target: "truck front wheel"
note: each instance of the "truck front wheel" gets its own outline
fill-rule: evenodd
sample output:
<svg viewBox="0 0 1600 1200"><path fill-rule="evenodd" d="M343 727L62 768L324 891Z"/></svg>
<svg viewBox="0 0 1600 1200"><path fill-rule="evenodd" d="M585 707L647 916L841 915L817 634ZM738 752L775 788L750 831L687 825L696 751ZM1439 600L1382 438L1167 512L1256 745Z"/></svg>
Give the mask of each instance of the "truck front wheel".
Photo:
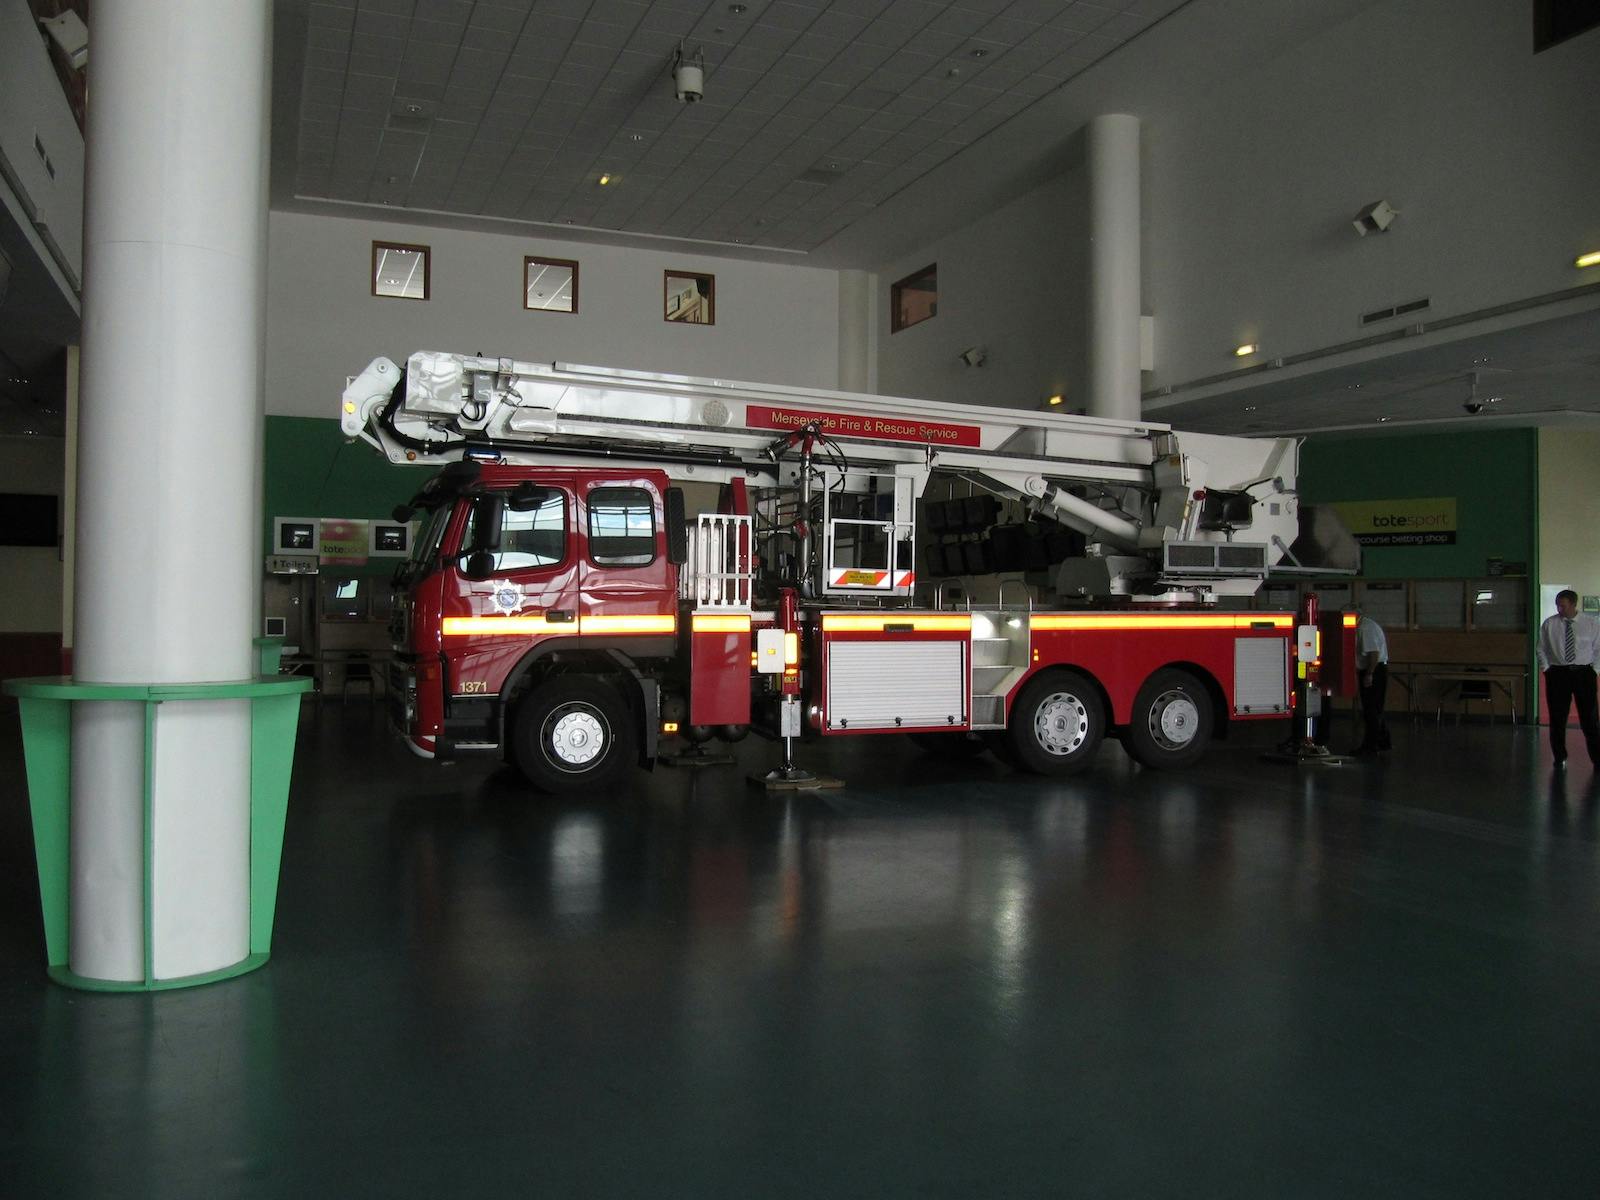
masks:
<svg viewBox="0 0 1600 1200"><path fill-rule="evenodd" d="M1131 756L1144 767L1159 769L1174 769L1188 766L1200 758L1211 741L1214 724L1213 702L1204 685L1190 673L1176 669L1163 669L1152 675L1141 688L1135 700L1130 722L1124 734L1124 744Z"/></svg>
<svg viewBox="0 0 1600 1200"><path fill-rule="evenodd" d="M637 736L632 715L624 699L602 680L577 675L552 678L530 693L518 707L512 730L514 761L528 780L543 791L558 793L588 791L615 781L637 757Z"/></svg>
<svg viewBox="0 0 1600 1200"><path fill-rule="evenodd" d="M1055 670L1032 681L1022 691L1008 721L1007 740L1016 759L1026 770L1045 775L1067 775L1083 769L1092 759L1105 733L1105 711L1098 691L1086 677L1074 671Z"/></svg>

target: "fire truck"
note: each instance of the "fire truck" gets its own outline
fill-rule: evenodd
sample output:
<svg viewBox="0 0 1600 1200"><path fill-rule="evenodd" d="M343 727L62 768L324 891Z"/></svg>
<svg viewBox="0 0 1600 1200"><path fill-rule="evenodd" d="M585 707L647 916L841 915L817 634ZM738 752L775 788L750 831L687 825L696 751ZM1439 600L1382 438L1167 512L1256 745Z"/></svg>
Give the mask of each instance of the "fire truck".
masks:
<svg viewBox="0 0 1600 1200"><path fill-rule="evenodd" d="M394 722L414 753L437 760L474 752L501 754L544 791L591 790L658 759L668 738L738 740L753 728L782 743L775 782L808 779L793 757L796 739L901 734L937 755L995 752L1024 770L1057 776L1083 769L1108 735L1148 768L1191 765L1234 722L1285 718L1326 654L1347 664L1320 688L1349 691L1354 618L1317 626L1305 616L1246 607L1268 572L1282 563L1313 570L1314 539L1296 494L1297 441L1180 434L1164 425L562 364L421 351L401 366L380 356L349 382L341 401L341 429L397 462L438 468L394 518L417 524L411 556L398 570L390 698ZM981 601L975 578L1005 579Z"/></svg>

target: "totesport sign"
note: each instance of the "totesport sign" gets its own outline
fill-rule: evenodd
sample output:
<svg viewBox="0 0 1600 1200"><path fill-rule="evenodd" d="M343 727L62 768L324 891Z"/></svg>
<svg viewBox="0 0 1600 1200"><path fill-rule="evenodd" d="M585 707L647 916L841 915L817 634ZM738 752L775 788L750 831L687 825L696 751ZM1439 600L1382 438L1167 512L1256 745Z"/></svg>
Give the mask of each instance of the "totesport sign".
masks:
<svg viewBox="0 0 1600 1200"><path fill-rule="evenodd" d="M1359 544L1367 546L1418 546L1455 544L1457 528L1456 499L1452 497L1335 503L1334 507Z"/></svg>
<svg viewBox="0 0 1600 1200"><path fill-rule="evenodd" d="M816 412L751 404L746 406L746 427L757 429L794 430L816 422L824 435L966 447L981 447L981 430L980 426L927 421L913 417L871 416L854 414Z"/></svg>

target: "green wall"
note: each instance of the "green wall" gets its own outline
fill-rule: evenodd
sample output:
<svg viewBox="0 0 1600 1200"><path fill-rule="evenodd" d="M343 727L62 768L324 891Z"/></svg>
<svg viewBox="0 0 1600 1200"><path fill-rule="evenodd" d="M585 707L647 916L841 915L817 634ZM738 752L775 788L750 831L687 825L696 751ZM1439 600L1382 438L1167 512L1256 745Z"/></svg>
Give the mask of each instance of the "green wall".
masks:
<svg viewBox="0 0 1600 1200"><path fill-rule="evenodd" d="M1377 437L1308 439L1302 451L1299 477L1301 498L1308 503L1441 497L1457 498L1457 540L1455 545L1363 548L1363 577L1377 578L1481 577L1490 557L1528 564L1531 577L1536 578L1538 507L1538 446L1536 430L1519 429L1477 433L1442 433Z"/></svg>
<svg viewBox="0 0 1600 1200"><path fill-rule="evenodd" d="M387 519L395 506L409 500L434 471L426 466L394 466L366 442L347 443L336 419L267 416L265 426L263 555L271 553L272 521L276 516ZM396 559L379 559L350 573L386 575L392 572Z"/></svg>

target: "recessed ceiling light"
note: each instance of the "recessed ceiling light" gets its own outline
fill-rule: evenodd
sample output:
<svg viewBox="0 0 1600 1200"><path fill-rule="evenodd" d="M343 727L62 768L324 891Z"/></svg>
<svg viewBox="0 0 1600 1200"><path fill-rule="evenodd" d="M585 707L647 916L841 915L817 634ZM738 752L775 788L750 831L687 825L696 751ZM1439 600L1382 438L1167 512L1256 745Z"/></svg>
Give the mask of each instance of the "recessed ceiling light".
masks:
<svg viewBox="0 0 1600 1200"><path fill-rule="evenodd" d="M1575 261L1575 265L1579 268L1584 268L1596 266L1600 266L1600 251L1594 251L1580 255Z"/></svg>
<svg viewBox="0 0 1600 1200"><path fill-rule="evenodd" d="M603 187L609 185L612 181L612 176L607 173L603 173L597 178L598 185Z"/></svg>
<svg viewBox="0 0 1600 1200"><path fill-rule="evenodd" d="M985 48L980 47L970 50L970 56L975 59L980 59L986 56L988 52Z"/></svg>
<svg viewBox="0 0 1600 1200"><path fill-rule="evenodd" d="M1246 357L1256 354L1259 348L1258 344L1250 343L1245 343L1236 347L1233 352L1236 357Z"/></svg>
<svg viewBox="0 0 1600 1200"><path fill-rule="evenodd" d="M747 5L742 3L730 3L727 7L727 11L733 15L743 15L747 10Z"/></svg>
<svg viewBox="0 0 1600 1200"><path fill-rule="evenodd" d="M1380 423L1383 423L1391 420L1390 416L1379 416L1375 419Z"/></svg>
<svg viewBox="0 0 1600 1200"><path fill-rule="evenodd" d="M636 143L641 142L644 140L643 134L633 133L629 135L629 140Z"/></svg>
<svg viewBox="0 0 1600 1200"><path fill-rule="evenodd" d="M1244 412L1253 412L1257 411L1258 406L1254 405L1248 405L1244 407Z"/></svg>

